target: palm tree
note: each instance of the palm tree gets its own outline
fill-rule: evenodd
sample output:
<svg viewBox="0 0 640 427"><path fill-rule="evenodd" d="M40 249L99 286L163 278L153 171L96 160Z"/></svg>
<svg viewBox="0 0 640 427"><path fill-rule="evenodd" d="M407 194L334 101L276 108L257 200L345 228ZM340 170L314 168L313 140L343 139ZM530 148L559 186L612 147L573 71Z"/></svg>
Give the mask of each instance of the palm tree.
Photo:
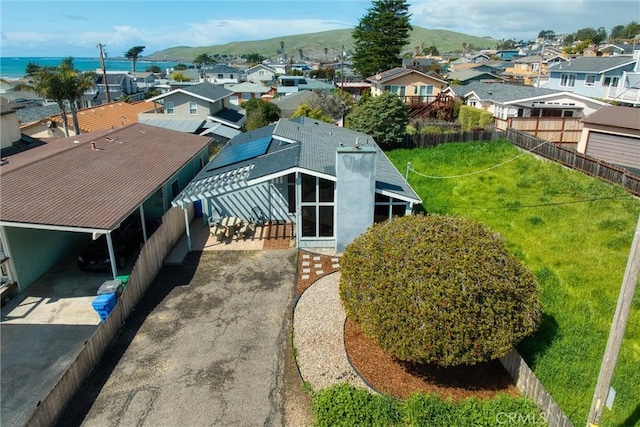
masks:
<svg viewBox="0 0 640 427"><path fill-rule="evenodd" d="M22 90L34 92L46 99L54 100L60 109L60 115L63 125L65 136L69 136L68 124L65 101L67 94L66 82L60 72L56 69L42 68L33 75L31 84L27 83L19 84L14 87L15 90Z"/></svg>
<svg viewBox="0 0 640 427"><path fill-rule="evenodd" d="M145 46L134 46L124 53L124 56L130 60L132 65L132 72L135 72L135 65L140 56L141 52L145 49Z"/></svg>
<svg viewBox="0 0 640 427"><path fill-rule="evenodd" d="M328 62L327 58L328 52L328 48L326 47L324 48L325 58L325 62Z"/></svg>
<svg viewBox="0 0 640 427"><path fill-rule="evenodd" d="M80 72L73 67L73 57L63 59L59 68L59 73L63 76L62 79L65 83L66 91L67 91L66 98L69 102L73 123L76 135L80 134L80 130L77 115L78 103L85 92L94 87L95 73L89 72L84 73ZM106 79L106 75L103 77Z"/></svg>
<svg viewBox="0 0 640 427"><path fill-rule="evenodd" d="M298 49L298 50L301 62L303 59L303 49L302 48Z"/></svg>

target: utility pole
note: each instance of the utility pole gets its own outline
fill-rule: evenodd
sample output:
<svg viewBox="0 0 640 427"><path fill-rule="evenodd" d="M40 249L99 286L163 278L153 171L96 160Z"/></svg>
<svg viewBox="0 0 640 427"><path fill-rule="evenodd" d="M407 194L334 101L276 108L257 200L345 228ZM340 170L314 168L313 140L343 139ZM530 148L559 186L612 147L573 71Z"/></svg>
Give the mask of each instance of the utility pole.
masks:
<svg viewBox="0 0 640 427"><path fill-rule="evenodd" d="M105 84L106 98L106 102L109 103L110 101L109 89L108 86L106 70L104 60L104 52L103 48L107 46L101 43L98 43L97 46L100 50L100 54L101 66L103 74L103 80Z"/></svg>
<svg viewBox="0 0 640 427"><path fill-rule="evenodd" d="M541 73L542 69L542 64L544 60L544 53L546 41L546 37L544 38L543 38L541 54L540 55L540 59L538 65L538 74L537 78L536 87L539 88L540 86Z"/></svg>
<svg viewBox="0 0 640 427"><path fill-rule="evenodd" d="M345 79L344 72L344 57L346 53L344 47L344 45L342 45L341 64L341 71L342 85L341 90L344 91L344 83Z"/></svg>
<svg viewBox="0 0 640 427"><path fill-rule="evenodd" d="M590 410L587 427L595 427L599 426L605 404L625 331L640 270L640 216L639 216L621 288L602 363Z"/></svg>

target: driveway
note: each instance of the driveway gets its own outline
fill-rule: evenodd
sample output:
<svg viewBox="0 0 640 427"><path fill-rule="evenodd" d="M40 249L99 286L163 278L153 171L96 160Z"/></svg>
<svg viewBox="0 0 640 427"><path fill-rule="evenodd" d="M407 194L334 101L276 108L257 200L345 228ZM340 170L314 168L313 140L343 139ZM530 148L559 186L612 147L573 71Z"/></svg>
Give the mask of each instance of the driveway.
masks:
<svg viewBox="0 0 640 427"><path fill-rule="evenodd" d="M92 307L92 302L100 285L112 276L100 273L96 274L81 272L76 265L76 254L70 254L4 306L1 311L1 339L0 356L1 402L0 412L2 426L17 426L24 425L39 401L43 399L75 358L87 339L94 333L99 323L99 317Z"/></svg>
<svg viewBox="0 0 640 427"><path fill-rule="evenodd" d="M283 426L284 373L287 369L287 333L296 278L295 249L268 251L191 252L181 266L164 266L158 277L123 327L122 331L61 418L59 425L114 426L202 426L207 425L232 426Z"/></svg>

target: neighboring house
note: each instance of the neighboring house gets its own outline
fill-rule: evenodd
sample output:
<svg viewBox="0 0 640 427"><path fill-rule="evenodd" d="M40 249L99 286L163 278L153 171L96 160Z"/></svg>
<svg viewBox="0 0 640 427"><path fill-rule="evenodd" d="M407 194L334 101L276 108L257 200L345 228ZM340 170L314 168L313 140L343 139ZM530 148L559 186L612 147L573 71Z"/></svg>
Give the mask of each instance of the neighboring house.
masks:
<svg viewBox="0 0 640 427"><path fill-rule="evenodd" d="M334 75L339 76L343 75L346 76L353 76L357 74L353 66L353 62L334 62L325 65L334 70Z"/></svg>
<svg viewBox="0 0 640 427"><path fill-rule="evenodd" d="M434 100L447 85L446 81L413 69L397 67L390 70L384 71L366 79L371 83L371 94L378 97L382 92L387 91L394 93L401 97L407 104L412 105L428 103Z"/></svg>
<svg viewBox="0 0 640 427"><path fill-rule="evenodd" d="M411 213L415 204L422 203L420 199L370 136L305 117L293 119L280 119L277 123L234 137L173 201L173 205L187 209L189 204L201 201L205 218L217 210L224 216L235 216L248 220L261 216L266 220L294 222L296 226L295 238L298 248L331 248L341 253L349 243L374 223L386 221L393 216L403 216Z"/></svg>
<svg viewBox="0 0 640 427"><path fill-rule="evenodd" d="M402 68L408 68L417 70L426 74L432 72L442 72L442 67L437 61L441 58L427 57L414 57L410 58L402 58Z"/></svg>
<svg viewBox="0 0 640 427"><path fill-rule="evenodd" d="M568 61L568 59L560 55L535 55L518 58L513 61L513 66L506 68L503 74L506 77L517 80L522 80L526 86L531 84L531 79L539 76L547 76L548 71L548 67L554 64Z"/></svg>
<svg viewBox="0 0 640 427"><path fill-rule="evenodd" d="M594 98L609 99L616 99L616 95L620 96L619 89L624 87L625 76L631 72L637 72L639 50L633 56L589 57L577 58L549 67L549 81L548 88L558 90L567 91ZM636 93L636 102L638 102ZM626 99L620 98L621 101Z"/></svg>
<svg viewBox="0 0 640 427"><path fill-rule="evenodd" d="M44 145L7 157L0 167L2 202L0 213L0 240L9 259L9 269L12 280L17 282L20 290L24 289L64 257L76 253L83 246L104 233L110 241L110 233L131 215L143 215L147 218L160 218L169 207L170 203L207 162L211 138L186 134L156 127L136 124L115 130L95 132L52 141ZM111 262L114 279L117 274L116 263L112 256Z"/></svg>
<svg viewBox="0 0 640 427"><path fill-rule="evenodd" d="M313 79L303 76L295 76L283 75L278 77L277 94L284 95L306 90L310 91L313 90L323 90L332 91L337 87L330 83L326 83L319 80Z"/></svg>
<svg viewBox="0 0 640 427"><path fill-rule="evenodd" d="M191 133L201 133L213 128L216 123L236 130L240 129L246 120L246 116L240 108L231 104L230 99L233 92L218 85L206 82L200 84L185 86L151 98L146 101L161 106L150 113L141 113L138 118L139 122L148 124Z"/></svg>
<svg viewBox="0 0 640 427"><path fill-rule="evenodd" d="M445 91L462 98L467 105L490 112L494 116L496 128L502 130L510 127L530 133L540 138L556 142L569 143L577 143L580 138L581 126L580 119L598 110L608 104L594 99L573 93L529 86L500 83L474 82L465 86L452 86Z"/></svg>
<svg viewBox="0 0 640 427"><path fill-rule="evenodd" d="M295 93L285 96L277 97L271 100L271 103L277 105L280 110L280 118L291 118L294 113L296 112L300 105L304 104L308 104L309 100L314 96L312 91L303 91Z"/></svg>
<svg viewBox="0 0 640 427"><path fill-rule="evenodd" d="M135 83L138 88L146 91L150 90L155 84L156 79L156 75L151 72L136 72L131 74L133 77Z"/></svg>
<svg viewBox="0 0 640 427"><path fill-rule="evenodd" d="M640 175L640 109L620 106L607 106L582 119L583 125L582 134L577 148L578 152L597 158L610 163L630 169L634 173Z"/></svg>
<svg viewBox="0 0 640 427"><path fill-rule="evenodd" d="M489 55L482 53L474 53L476 54L471 54L467 56L467 58L470 62L477 63L482 63L490 60L491 59Z"/></svg>
<svg viewBox="0 0 640 427"><path fill-rule="evenodd" d="M511 62L501 61L490 61L482 63L473 63L469 62L453 64L449 65L449 71L459 71L468 69L472 69L476 71L480 71L490 73L496 75L504 71L507 66L511 65Z"/></svg>
<svg viewBox="0 0 640 427"><path fill-rule="evenodd" d="M210 82L218 85L222 85L231 83L235 84L240 83L243 74L240 69L223 64L216 64L214 65L209 65L205 67L205 73L199 68L200 77L198 81L203 82Z"/></svg>
<svg viewBox="0 0 640 427"><path fill-rule="evenodd" d="M347 80L343 81L337 80L336 85L337 87L353 96L356 101L360 100L363 94L371 89L371 83L359 79L357 80Z"/></svg>
<svg viewBox="0 0 640 427"><path fill-rule="evenodd" d="M630 44L607 44L596 49L599 56L605 56L626 55L632 55L633 53L634 45Z"/></svg>
<svg viewBox="0 0 640 427"><path fill-rule="evenodd" d="M225 85L226 88L232 92L230 99L230 103L234 105L240 105L244 102L254 98L260 99L271 92L271 88L265 85L248 82L244 82L237 84Z"/></svg>
<svg viewBox="0 0 640 427"><path fill-rule="evenodd" d="M244 73L246 80L251 82L258 83L262 82L262 83L275 81L276 75L276 70L268 65L262 64L258 64L254 66L247 69Z"/></svg>
<svg viewBox="0 0 640 427"><path fill-rule="evenodd" d="M120 101L89 108L81 109L77 111L78 124L80 128L80 133L87 133L102 130L111 130L129 125L138 122L138 114L153 110L153 106L143 101L132 103L128 103ZM55 114L41 120L27 124L21 127L21 132L35 138L65 137L65 134L62 121L59 114ZM76 134L73 124L72 116L68 112L67 119L70 135Z"/></svg>
<svg viewBox="0 0 640 427"><path fill-rule="evenodd" d="M495 55L495 56L501 60L507 61L511 61L520 56L520 50L518 49L508 49L504 50L498 50Z"/></svg>
<svg viewBox="0 0 640 427"><path fill-rule="evenodd" d="M464 70L451 71L446 75L446 79L451 83L455 82L458 84L465 85L475 81L504 81L505 79L494 74L487 72L481 71L474 69L462 69Z"/></svg>
<svg viewBox="0 0 640 427"><path fill-rule="evenodd" d="M80 107L83 108L95 107L107 103L106 91L108 86L109 96L109 102L113 102L118 100L125 96L132 101L137 101L142 100L144 96L144 92L139 90L133 76L125 72L107 72L106 76L103 74L98 74L95 80L95 86L84 94L80 101Z"/></svg>
<svg viewBox="0 0 640 427"><path fill-rule="evenodd" d="M5 97L0 97L0 149L5 149L10 147L21 139L21 133L19 127L19 121L15 110L10 105L9 101Z"/></svg>

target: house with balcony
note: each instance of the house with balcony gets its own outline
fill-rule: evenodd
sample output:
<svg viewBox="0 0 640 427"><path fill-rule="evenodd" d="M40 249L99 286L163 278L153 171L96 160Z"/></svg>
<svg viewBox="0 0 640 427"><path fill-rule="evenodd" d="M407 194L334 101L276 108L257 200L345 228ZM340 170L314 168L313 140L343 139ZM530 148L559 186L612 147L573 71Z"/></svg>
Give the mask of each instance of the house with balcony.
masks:
<svg viewBox="0 0 640 427"><path fill-rule="evenodd" d="M547 55L538 54L514 59L512 67L507 67L502 75L510 79L521 81L526 85L531 85L534 78L541 77L546 77L548 73L548 67L557 63L568 61L569 60L561 55L553 54L545 54Z"/></svg>
<svg viewBox="0 0 640 427"><path fill-rule="evenodd" d="M152 112L138 114L138 122L189 133L202 134L207 134L213 137L216 143L227 142L229 134L238 134L247 119L244 110L232 104L230 99L233 92L221 86L206 82L194 85L186 86L175 89L147 100L154 107Z"/></svg>
<svg viewBox="0 0 640 427"><path fill-rule="evenodd" d="M549 67L549 81L548 88L574 93L590 97L618 101L625 104L634 105L640 105L640 69L638 64L640 56L640 50L636 50L633 56L620 55L604 57L584 57L572 59Z"/></svg>
<svg viewBox="0 0 640 427"><path fill-rule="evenodd" d="M449 116L453 108L453 99L447 99L442 92L448 85L446 81L435 76L426 74L417 70L399 67L397 67L366 78L371 84L371 92L372 96L378 96L384 92L390 92L399 96L411 108L410 117L421 117L434 116L439 110L446 109Z"/></svg>

